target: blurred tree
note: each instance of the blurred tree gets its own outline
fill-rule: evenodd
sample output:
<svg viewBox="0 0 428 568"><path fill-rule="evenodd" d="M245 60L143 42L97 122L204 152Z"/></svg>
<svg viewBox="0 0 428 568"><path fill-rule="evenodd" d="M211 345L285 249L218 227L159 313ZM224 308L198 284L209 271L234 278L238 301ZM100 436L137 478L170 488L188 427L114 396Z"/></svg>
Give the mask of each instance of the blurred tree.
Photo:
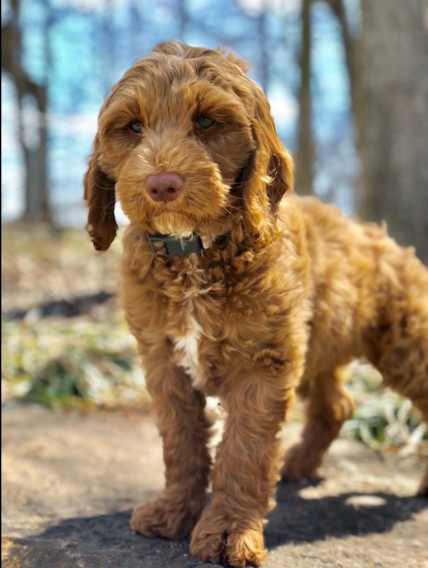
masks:
<svg viewBox="0 0 428 568"><path fill-rule="evenodd" d="M144 54L142 51L142 41L141 39L147 28L146 16L146 12L142 3L135 2L131 2L129 9L130 11L130 21L131 43L131 60L134 61L141 59Z"/></svg>
<svg viewBox="0 0 428 568"><path fill-rule="evenodd" d="M2 27L1 50L2 69L10 75L16 87L18 106L19 142L24 156L25 174L25 208L23 217L26 222L33 223L39 222L52 223L52 215L47 182L47 84L38 84L30 76L24 67L23 62L22 27L23 23L20 18L20 0L9 0L10 18Z"/></svg>
<svg viewBox="0 0 428 568"><path fill-rule="evenodd" d="M376 219L385 216L392 234L403 244L413 244L421 258L428 262L428 103L428 37L424 28L422 0L407 0L405 10L401 1L377 2L362 0L362 9L364 34L361 49L361 72L363 77L361 99L364 124L362 132L363 137L362 154L366 192L362 194L361 213Z"/></svg>
<svg viewBox="0 0 428 568"><path fill-rule="evenodd" d="M296 163L296 175L295 184L297 193L303 195L313 194L313 172L314 146L312 130L311 109L311 94L310 90L311 76L311 6L312 0L302 0L301 19L300 83L299 100L298 141L297 151L295 159Z"/></svg>
<svg viewBox="0 0 428 568"><path fill-rule="evenodd" d="M103 77L103 93L105 97L110 93L111 87L115 81L116 48L115 41L111 41L115 36L115 27L114 8L112 0L104 0L103 4L101 32L102 52L102 57L108 64L101 66ZM135 24L135 20L133 20L133 25Z"/></svg>
<svg viewBox="0 0 428 568"><path fill-rule="evenodd" d="M258 44L259 54L259 67L260 85L264 92L267 93L270 85L270 61L271 57L269 41L269 26L268 22L269 14L269 8L267 0L260 0L259 12L256 17L257 23Z"/></svg>
<svg viewBox="0 0 428 568"><path fill-rule="evenodd" d="M187 1L185 0L179 0L178 5L178 26L179 36L183 42L185 41L186 35L190 22L188 10Z"/></svg>
<svg viewBox="0 0 428 568"><path fill-rule="evenodd" d="M360 216L365 219L386 220L390 233L403 245L414 245L420 258L428 263L428 171L427 160L428 138L428 38L423 10L423 0L407 0L404 10L402 0L389 0L385 2L375 2L371 0L361 0L362 24L360 33L352 34L348 24L348 17L343 0L326 0L338 17L341 26L351 84L352 99L362 167L362 187L357 198Z"/></svg>

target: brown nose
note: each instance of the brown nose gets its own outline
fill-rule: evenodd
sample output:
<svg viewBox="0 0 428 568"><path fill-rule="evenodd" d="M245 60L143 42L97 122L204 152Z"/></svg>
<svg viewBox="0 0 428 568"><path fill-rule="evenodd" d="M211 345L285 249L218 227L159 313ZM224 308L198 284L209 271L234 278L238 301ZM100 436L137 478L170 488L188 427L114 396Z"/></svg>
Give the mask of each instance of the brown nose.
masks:
<svg viewBox="0 0 428 568"><path fill-rule="evenodd" d="M184 185L184 181L182 177L174 173L164 173L162 174L153 174L148 176L145 184L148 195L155 201L172 201L176 199L182 190Z"/></svg>

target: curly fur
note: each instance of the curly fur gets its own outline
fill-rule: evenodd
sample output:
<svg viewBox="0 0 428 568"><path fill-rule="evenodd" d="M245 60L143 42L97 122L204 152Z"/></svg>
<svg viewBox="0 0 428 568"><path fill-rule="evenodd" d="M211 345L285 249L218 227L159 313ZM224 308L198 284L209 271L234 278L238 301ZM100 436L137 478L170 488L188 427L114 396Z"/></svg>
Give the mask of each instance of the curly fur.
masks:
<svg viewBox="0 0 428 568"><path fill-rule="evenodd" d="M410 249L401 249L383 229L344 218L336 208L312 198L297 198L292 192L292 161L277 135L265 95L246 75L247 64L231 54L168 41L132 66L112 89L99 114L99 128L85 181L85 194L89 207L89 232L97 249L106 250L116 235L114 208L116 192L129 222L124 238L122 301L131 331L137 340L164 447L166 490L153 502L136 508L131 521L132 529L151 537L159 535L173 539L190 535L190 551L202 560L238 566L261 563L265 556L262 531L265 515L273 505L273 492L282 465L282 478L292 480L314 476L324 453L354 409L352 398L344 389L344 367L354 358L366 357L383 375L385 384L410 399L428 421L428 272ZM295 392L307 401L307 421L300 443L281 461L277 436ZM196 234L203 238L204 252L171 259L151 252L146 233L164 233L181 238ZM211 425L204 411L206 395L220 396L229 412L213 466L207 446ZM151 199L145 182L150 174L175 173L184 180L184 189L175 200L164 202ZM207 129L197 125L201 115L216 121ZM204 511L207 486L212 479L212 501ZM141 134L128 128L134 120L142 124ZM427 494L428 484L426 475L419 492Z"/></svg>

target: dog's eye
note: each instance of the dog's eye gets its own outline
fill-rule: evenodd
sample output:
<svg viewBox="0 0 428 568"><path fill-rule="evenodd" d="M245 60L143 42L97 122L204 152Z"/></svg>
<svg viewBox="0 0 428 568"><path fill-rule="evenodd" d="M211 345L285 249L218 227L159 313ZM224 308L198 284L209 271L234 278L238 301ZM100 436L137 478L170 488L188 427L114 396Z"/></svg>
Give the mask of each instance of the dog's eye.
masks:
<svg viewBox="0 0 428 568"><path fill-rule="evenodd" d="M136 133L141 133L142 131L142 126L141 122L137 121L134 121L130 123L129 126L132 131Z"/></svg>
<svg viewBox="0 0 428 568"><path fill-rule="evenodd" d="M205 116L202 116L198 118L197 123L201 128L207 128L211 126L214 124L214 120L210 118Z"/></svg>

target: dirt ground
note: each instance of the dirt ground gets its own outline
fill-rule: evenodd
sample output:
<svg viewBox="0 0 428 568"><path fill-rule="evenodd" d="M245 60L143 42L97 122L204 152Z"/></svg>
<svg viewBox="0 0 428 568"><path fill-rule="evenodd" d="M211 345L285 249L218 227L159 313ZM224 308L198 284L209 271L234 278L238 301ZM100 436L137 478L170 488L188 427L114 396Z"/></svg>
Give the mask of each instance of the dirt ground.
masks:
<svg viewBox="0 0 428 568"><path fill-rule="evenodd" d="M6 568L198 568L208 565L189 555L187 539L173 542L163 539L148 539L129 530L130 510L138 503L153 496L163 485L162 449L156 428L150 416L131 412L86 412L45 409L39 406L25 406L12 403L3 408L2 447L2 565ZM334 444L321 470L319 481L278 485L277 508L270 514L265 534L269 556L263 568L421 568L428 567L428 499L413 497L423 466L415 457L376 452L357 442L339 439ZM284 430L285 441L296 437L295 430L291 425Z"/></svg>

